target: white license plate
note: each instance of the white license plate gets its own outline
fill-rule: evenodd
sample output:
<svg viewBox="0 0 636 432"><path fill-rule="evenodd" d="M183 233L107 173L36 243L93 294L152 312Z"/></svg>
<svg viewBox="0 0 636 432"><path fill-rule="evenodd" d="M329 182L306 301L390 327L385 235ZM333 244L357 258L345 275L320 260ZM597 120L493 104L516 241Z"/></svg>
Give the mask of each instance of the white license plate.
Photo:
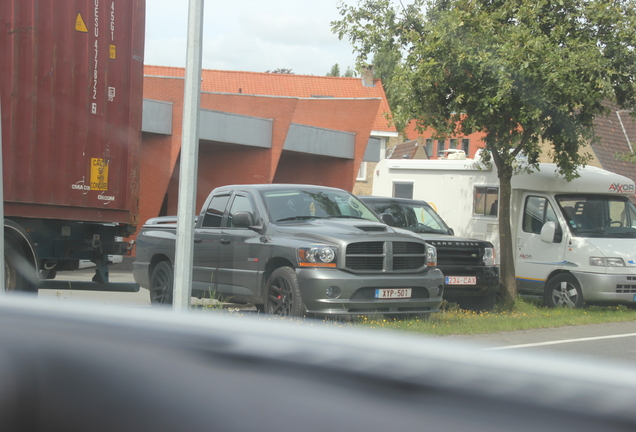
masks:
<svg viewBox="0 0 636 432"><path fill-rule="evenodd" d="M403 289L396 288L391 289L376 289L375 298L382 299L405 298L411 298L411 294L412 290L411 288L401 288Z"/></svg>
<svg viewBox="0 0 636 432"><path fill-rule="evenodd" d="M446 275L445 280L446 285L476 285L477 281L477 280L476 276L447 276Z"/></svg>

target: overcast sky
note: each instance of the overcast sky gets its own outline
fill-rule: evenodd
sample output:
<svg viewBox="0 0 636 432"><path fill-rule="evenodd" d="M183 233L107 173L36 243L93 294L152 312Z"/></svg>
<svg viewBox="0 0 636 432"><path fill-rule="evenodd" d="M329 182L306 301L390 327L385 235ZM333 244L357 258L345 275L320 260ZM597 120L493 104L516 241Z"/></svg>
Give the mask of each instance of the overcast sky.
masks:
<svg viewBox="0 0 636 432"><path fill-rule="evenodd" d="M348 40L340 40L331 31L330 22L340 18L337 8L338 0L233 0L229 1L207 0L204 4L203 69L212 69L263 72L270 70L285 68L297 74L316 75L326 75L337 62L342 73L349 67L354 67L355 58ZM188 0L146 0L146 31L145 64L185 67L187 31ZM348 4L356 4L351 0Z"/></svg>

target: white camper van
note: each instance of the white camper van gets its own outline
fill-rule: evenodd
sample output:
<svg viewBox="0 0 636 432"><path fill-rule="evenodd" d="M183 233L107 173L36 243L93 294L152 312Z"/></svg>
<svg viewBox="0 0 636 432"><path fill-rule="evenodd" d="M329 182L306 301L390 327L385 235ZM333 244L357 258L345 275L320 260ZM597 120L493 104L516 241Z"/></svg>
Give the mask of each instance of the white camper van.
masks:
<svg viewBox="0 0 636 432"><path fill-rule="evenodd" d="M579 169L580 177L570 182L556 174L556 164L540 164L540 171L529 174L518 174L512 177L511 218L517 287L521 294L543 296L548 305L578 307L585 303L618 303L636 307L636 210L628 198L635 194L635 183L630 179L593 166ZM457 235L488 240L499 250L497 205L499 194L499 185L496 169L484 166L479 160L397 160L385 159L378 163L374 178L373 195L420 199L430 202Z"/></svg>

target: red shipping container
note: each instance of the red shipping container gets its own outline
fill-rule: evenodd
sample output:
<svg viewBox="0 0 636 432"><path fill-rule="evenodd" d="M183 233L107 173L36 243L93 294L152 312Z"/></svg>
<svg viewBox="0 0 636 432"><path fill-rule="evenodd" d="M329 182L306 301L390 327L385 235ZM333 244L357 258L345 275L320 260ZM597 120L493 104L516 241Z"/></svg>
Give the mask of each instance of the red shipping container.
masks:
<svg viewBox="0 0 636 432"><path fill-rule="evenodd" d="M0 4L0 84L5 212L6 216L122 223L136 225L138 221L139 159L141 132L145 0L3 0Z"/></svg>

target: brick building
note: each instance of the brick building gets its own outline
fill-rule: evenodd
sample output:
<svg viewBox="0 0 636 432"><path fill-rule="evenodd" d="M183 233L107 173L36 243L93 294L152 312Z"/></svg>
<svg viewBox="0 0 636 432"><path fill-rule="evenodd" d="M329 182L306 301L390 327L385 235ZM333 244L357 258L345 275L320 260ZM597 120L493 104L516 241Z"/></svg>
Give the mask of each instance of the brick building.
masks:
<svg viewBox="0 0 636 432"><path fill-rule="evenodd" d="M473 158L478 149L483 148L483 141L484 133L480 132L443 139L434 139L434 130L430 129L419 132L416 128L416 123L414 120L409 123L405 129L404 134L406 140L417 140L418 144L423 148L424 157L417 157L420 158L437 159L444 158L447 150L458 149L464 151L467 158Z"/></svg>
<svg viewBox="0 0 636 432"><path fill-rule="evenodd" d="M338 187L352 191L356 180L366 173L366 162L376 162L383 158L388 139L398 136L396 130L389 125L384 114L390 111L381 83L366 74L362 78L348 78L210 70L202 70L199 139L199 158L197 182L197 209L201 207L209 192L215 187L228 184L265 183L306 183ZM181 68L152 66L145 67L141 161L140 222L159 215L176 214L177 207L185 69Z"/></svg>

